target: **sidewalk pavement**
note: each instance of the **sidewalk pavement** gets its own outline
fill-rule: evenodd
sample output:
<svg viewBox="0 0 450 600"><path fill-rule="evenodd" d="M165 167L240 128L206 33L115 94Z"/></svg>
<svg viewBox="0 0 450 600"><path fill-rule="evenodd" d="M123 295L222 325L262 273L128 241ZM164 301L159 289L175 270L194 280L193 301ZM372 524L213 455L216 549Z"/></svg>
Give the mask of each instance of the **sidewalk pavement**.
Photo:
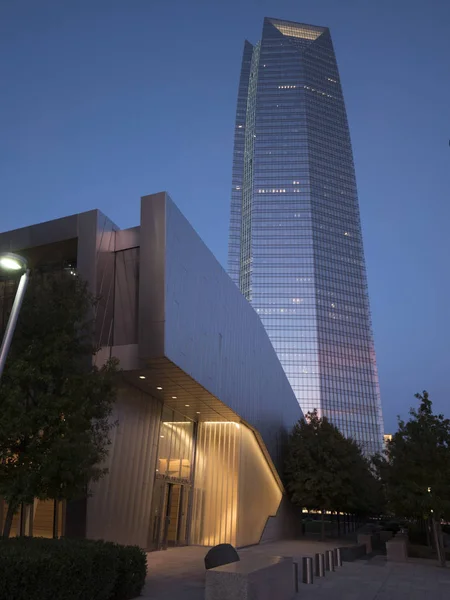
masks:
<svg viewBox="0 0 450 600"><path fill-rule="evenodd" d="M448 600L450 596L450 569L443 569L437 566L430 561L413 561L406 563L387 563L384 557L376 557L368 561L362 560L351 563L344 563L342 568L324 578L316 579L313 585L301 585L300 592L298 596L305 600L376 600Z"/></svg>
<svg viewBox="0 0 450 600"><path fill-rule="evenodd" d="M343 567L332 573L327 573L325 578L315 578L312 585L299 584L299 594L295 597L304 600L450 600L450 570L437 567L434 561L412 559L407 563L387 563L384 557L378 556L369 560L361 560L350 563L344 562ZM205 575L203 560L208 548L191 546L189 547L171 549L165 552L153 552L148 554L148 580L142 598L146 600L203 600ZM274 556L312 556L317 552L323 552L327 549L347 545L348 541L333 540L325 542L305 540L287 540L241 549L239 553L241 557L252 554Z"/></svg>

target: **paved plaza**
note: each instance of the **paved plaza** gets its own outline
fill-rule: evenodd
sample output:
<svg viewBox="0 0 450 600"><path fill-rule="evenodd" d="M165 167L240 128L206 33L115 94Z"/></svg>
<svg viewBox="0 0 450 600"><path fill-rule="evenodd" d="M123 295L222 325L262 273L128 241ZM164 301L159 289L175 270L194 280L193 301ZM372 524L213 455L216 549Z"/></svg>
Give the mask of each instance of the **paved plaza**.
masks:
<svg viewBox="0 0 450 600"><path fill-rule="evenodd" d="M450 570L440 568L431 564L425 564L421 561L404 564L398 563L386 563L384 558L376 557L368 561L356 561L352 563L344 563L343 567L336 572L320 579L315 580L313 585L301 585L298 597L307 600L445 600L450 599Z"/></svg>
<svg viewBox="0 0 450 600"><path fill-rule="evenodd" d="M377 556L369 560L361 560L350 563L346 562L342 568L333 573L328 573L325 578L315 579L313 585L300 584L298 598L308 600L448 600L450 596L450 570L437 567L433 561L428 561L411 559L407 564L387 564L383 556ZM148 582L143 592L143 598L147 600L203 600L205 575L203 560L207 550L203 547L191 547L171 549L165 552L153 552L148 555ZM284 541L256 546L238 551L241 557L252 554L272 556L311 556L318 552L323 552L329 548L346 545L346 542Z"/></svg>

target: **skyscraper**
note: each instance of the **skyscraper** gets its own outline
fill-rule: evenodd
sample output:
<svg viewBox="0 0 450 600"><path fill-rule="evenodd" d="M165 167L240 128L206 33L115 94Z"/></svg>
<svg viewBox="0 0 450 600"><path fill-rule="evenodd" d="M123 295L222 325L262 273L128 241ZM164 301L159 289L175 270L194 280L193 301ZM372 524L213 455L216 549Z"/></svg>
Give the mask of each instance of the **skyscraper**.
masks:
<svg viewBox="0 0 450 600"><path fill-rule="evenodd" d="M239 85L235 128L229 249L229 274L259 314L304 412L317 408L346 434L358 441L367 454L382 448L383 426L376 361L373 341L359 210L351 142L339 73L330 33L327 28L265 18L261 41L254 45L245 41Z"/></svg>

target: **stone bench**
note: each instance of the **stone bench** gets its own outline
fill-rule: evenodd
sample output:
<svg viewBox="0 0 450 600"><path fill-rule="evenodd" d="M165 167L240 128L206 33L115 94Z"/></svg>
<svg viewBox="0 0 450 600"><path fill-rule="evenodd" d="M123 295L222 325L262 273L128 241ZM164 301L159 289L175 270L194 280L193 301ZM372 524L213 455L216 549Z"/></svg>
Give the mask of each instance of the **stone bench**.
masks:
<svg viewBox="0 0 450 600"><path fill-rule="evenodd" d="M358 545L365 544L366 548L366 553L371 554L375 548L379 546L380 542L380 537L379 533L364 532L357 534L357 541Z"/></svg>
<svg viewBox="0 0 450 600"><path fill-rule="evenodd" d="M406 535L398 534L396 537L386 542L386 555L387 561L392 562L407 562L408 558L408 539Z"/></svg>
<svg viewBox="0 0 450 600"><path fill-rule="evenodd" d="M351 546L341 547L341 557L343 561L350 562L354 561L366 555L366 544L355 545Z"/></svg>
<svg viewBox="0 0 450 600"><path fill-rule="evenodd" d="M305 573L303 571L303 559L307 558L311 559L312 563L312 577L314 577L314 557L302 555L296 555L292 556L286 556L282 557L292 561L293 568L294 586L295 592L298 592L300 583L303 581Z"/></svg>
<svg viewBox="0 0 450 600"><path fill-rule="evenodd" d="M295 593L293 571L293 558L279 557L270 557L254 555L242 558L240 562L236 562L211 569L206 572L205 600L274 600L291 600Z"/></svg>

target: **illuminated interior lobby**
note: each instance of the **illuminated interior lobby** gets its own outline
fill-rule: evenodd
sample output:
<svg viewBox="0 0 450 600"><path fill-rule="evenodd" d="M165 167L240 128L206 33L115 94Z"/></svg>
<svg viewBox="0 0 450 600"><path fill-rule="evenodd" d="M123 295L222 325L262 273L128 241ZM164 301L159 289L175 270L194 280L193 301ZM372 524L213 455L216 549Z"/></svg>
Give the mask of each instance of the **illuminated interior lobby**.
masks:
<svg viewBox="0 0 450 600"><path fill-rule="evenodd" d="M294 527L296 517L287 500L280 477L284 447L290 429L303 414L258 315L165 192L142 198L140 226L121 230L98 210L94 210L0 234L0 249L25 254L31 267L70 268L86 281L100 299L96 320L96 340L102 348L96 358L99 364L109 356L117 356L122 370L113 418L117 424L112 431L107 464L108 474L92 486L89 497L55 506L53 501L36 502L34 507L24 507L15 517L11 534L78 536L138 545L151 551L186 544L209 546L224 542L240 547L283 536ZM4 296L7 284L1 283Z"/></svg>

